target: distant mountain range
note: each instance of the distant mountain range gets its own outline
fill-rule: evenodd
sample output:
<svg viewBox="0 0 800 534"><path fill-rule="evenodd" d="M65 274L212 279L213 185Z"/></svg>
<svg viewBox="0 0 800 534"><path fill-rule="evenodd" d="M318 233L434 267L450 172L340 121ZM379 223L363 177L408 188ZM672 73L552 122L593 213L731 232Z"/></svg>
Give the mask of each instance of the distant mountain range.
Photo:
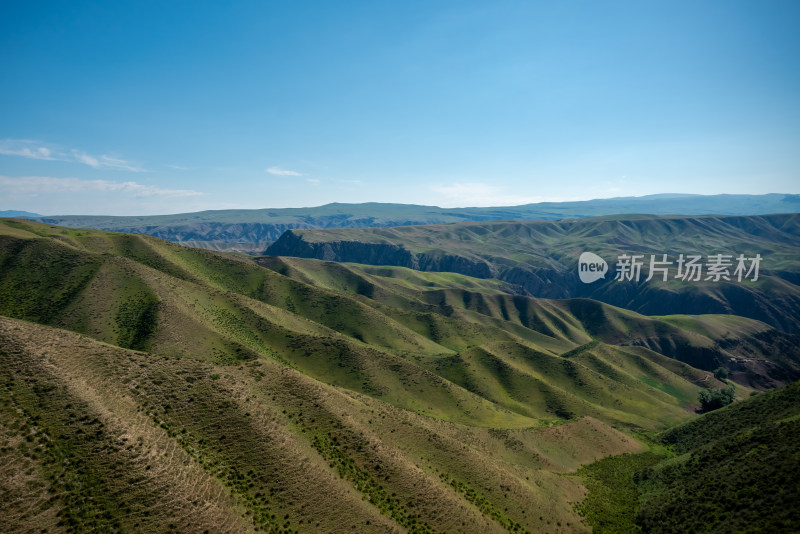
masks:
<svg viewBox="0 0 800 534"><path fill-rule="evenodd" d="M0 211L0 217L26 217L30 218L41 217L43 216L40 214L31 212L14 210L6 210L4 211Z"/></svg>
<svg viewBox="0 0 800 534"><path fill-rule="evenodd" d="M279 238L286 230L304 228L343 228L383 227L475 221L516 220L549 220L617 214L640 213L663 215L757 215L800 211L800 195L788 194L742 195L699 195L662 194L638 197L625 197L569 202L548 202L506 207L460 208L442 208L430 206L376 203L352 204L331 203L320 207L244 210L220 210L171 215L147 216L82 216L78 215L34 217L38 221L46 224L150 235L189 246L217 250L229 250L257 254Z"/></svg>

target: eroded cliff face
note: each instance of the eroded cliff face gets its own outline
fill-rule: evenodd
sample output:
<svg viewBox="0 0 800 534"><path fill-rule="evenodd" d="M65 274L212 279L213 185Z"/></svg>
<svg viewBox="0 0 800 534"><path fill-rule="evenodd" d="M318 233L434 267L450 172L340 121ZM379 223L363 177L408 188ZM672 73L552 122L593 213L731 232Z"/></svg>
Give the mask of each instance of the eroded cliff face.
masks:
<svg viewBox="0 0 800 534"><path fill-rule="evenodd" d="M366 243L358 241L331 241L321 242L307 241L298 233L287 231L265 251L265 255L302 257L322 260L405 267L417 270L439 272L454 272L480 278L495 278L499 273L489 262L481 260L473 260L462 256L447 254L441 251L434 251L423 253L414 253L402 246L385 243Z"/></svg>
<svg viewBox="0 0 800 534"><path fill-rule="evenodd" d="M238 243L251 247L257 243L272 243L279 239L285 232L295 229L358 228L387 226L387 222L378 220L374 217L355 218L328 216L326 217L297 217L295 222L280 223L260 222L240 222L236 223L207 221L195 222L184 224L175 223L165 224L146 224L147 217L141 217L142 221L128 225L98 223L88 227L110 231L148 235L169 241L200 248L219 249L217 245ZM427 223L431 221L408 219L389 220L390 225L401 226ZM65 222L59 217L43 217L36 220L49 225L59 225Z"/></svg>
<svg viewBox="0 0 800 534"><path fill-rule="evenodd" d="M307 227L304 225L290 224L252 223L232 223L203 222L184 225L153 225L124 227L113 231L150 235L176 243L213 241L250 243L261 242L274 242L286 231L294 228ZM45 219L43 222L54 224ZM110 228L99 228L106 230Z"/></svg>

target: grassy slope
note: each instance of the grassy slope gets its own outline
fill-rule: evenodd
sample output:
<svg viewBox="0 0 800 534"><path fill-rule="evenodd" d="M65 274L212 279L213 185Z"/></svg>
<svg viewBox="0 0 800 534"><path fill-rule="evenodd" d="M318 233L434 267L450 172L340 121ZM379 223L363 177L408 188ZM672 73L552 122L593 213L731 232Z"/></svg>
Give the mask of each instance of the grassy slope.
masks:
<svg viewBox="0 0 800 534"><path fill-rule="evenodd" d="M734 380L746 387L771 387L789 381L798 372L797 349L791 337L780 333L760 322L729 315L650 317L585 299L558 300L534 299L514 294L516 287L494 279L476 279L453 273L430 273L395 267L346 264L285 257L264 257L257 260L261 265L316 286L346 292L368 303L381 303L392 307L427 312L501 328L504 333L493 338L500 339L512 333L534 342L536 348L562 354L593 339L626 348L626 353L636 352L634 347L644 347L703 369L712 370L720 366L729 367Z"/></svg>
<svg viewBox="0 0 800 534"><path fill-rule="evenodd" d="M758 395L702 416L663 432L650 445L651 451L606 458L581 468L577 474L590 491L586 499L576 507L596 532L651 532L662 533L703 532L795 532L800 519L796 504L800 498L800 489L797 484L800 472L800 381L783 388Z"/></svg>
<svg viewBox="0 0 800 534"><path fill-rule="evenodd" d="M713 313L742 315L760 320L789 332L798 331L797 317L800 313L799 262L800 215L792 214L754 217L693 217L629 215L555 221L505 222L471 222L455 224L390 228L295 230L284 235L266 253L359 262L409 266L416 261L422 270L450 270L485 277L489 276L522 286L534 296L556 298L587 297L652 315ZM576 267L579 255L586 250L599 254L612 264L619 254L642 254L648 261L651 254L668 254L673 261L681 254L746 254L749 258L759 253L763 257L759 281L684 282L655 280L639 285L627 282L602 281L587 285L579 282ZM377 250L376 245L395 248Z"/></svg>
<svg viewBox="0 0 800 534"><path fill-rule="evenodd" d="M563 304L508 295L497 282L400 270L369 273L353 266L351 278L314 261L282 274L243 260L172 245L152 238L44 226L31 223L4 222L0 232L2 314L59 328L55 329L7 318L0 320L2 476L5 515L22 527L97 528L149 531L168 525L189 530L297 529L302 531L403 530L578 532L586 529L571 506L584 495L579 483L556 474L608 455L641 450L641 445L608 425L656 428L688 417L686 409L710 375L648 350L590 341L595 333L631 332L638 316L602 309L611 319L598 323ZM340 279L349 280L344 287L325 288Z"/></svg>
<svg viewBox="0 0 800 534"><path fill-rule="evenodd" d="M406 271L405 292L384 276L385 287L373 290L372 297L311 285L236 259L167 244L154 238L45 227L28 222L11 226L16 234L28 230L55 237L45 239L34 233L9 239L8 248L15 250L0 281L7 295L5 314L83 332L105 342L166 354L230 363L267 356L290 365L318 379L380 398L396 405L447 420L510 428L534 425L529 418L559 418L591 415L609 422L650 427L684 418L687 400L708 375L687 369L675 369L673 363L653 353L632 354L629 349L603 345L567 361L557 356L591 340L586 325L556 303L512 297L492 289L495 283L441 275L435 285L448 287L444 303L430 304L438 289L421 294L415 272ZM81 287L68 302L44 292L34 298L46 315L32 315L11 305L28 295L27 277L32 268L20 260L34 254L43 270L54 264L61 270L54 280L72 280L74 272L84 273L86 263L92 265L91 276L80 277ZM62 264L65 256L75 256L74 264ZM454 288L460 284L476 286L467 291ZM670 394L667 383L680 384ZM479 306L479 299L494 304ZM52 252L39 255L40 247Z"/></svg>
<svg viewBox="0 0 800 534"><path fill-rule="evenodd" d="M796 506L800 498L800 382L769 392L713 412L663 433L660 440L671 446L679 456L640 473L638 478L643 497L637 520L646 530L654 532L684 532L688 529L695 532L794 532L800 522L800 512Z"/></svg>
<svg viewBox="0 0 800 534"><path fill-rule="evenodd" d="M348 228L292 230L307 242L356 241L367 243L401 244L413 252L440 251L473 259L494 259L501 267L503 259L533 267L556 266L571 269L577 262L576 251L590 250L602 256L616 256L617 252L640 253L662 253L709 254L733 249L749 255L757 253L768 254L775 260L768 265L773 269L798 269L796 255L799 214L742 217L726 216L681 216L617 215L556 221L480 222L387 228Z"/></svg>
<svg viewBox="0 0 800 534"><path fill-rule="evenodd" d="M491 430L442 422L339 388L326 385L269 359L230 366L119 349L67 332L9 319L0 319L0 357L2 361L2 398L4 495L3 514L20 527L107 528L142 531L160 530L170 524L181 530L241 531L287 527L303 531L398 530L425 526L435 531L494 532L517 523L532 531L571 532L584 530L568 504L582 497L580 485L553 474L606 454L639 450L639 444L596 420L584 419L552 429ZM24 477L39 479L36 484L22 484Z"/></svg>

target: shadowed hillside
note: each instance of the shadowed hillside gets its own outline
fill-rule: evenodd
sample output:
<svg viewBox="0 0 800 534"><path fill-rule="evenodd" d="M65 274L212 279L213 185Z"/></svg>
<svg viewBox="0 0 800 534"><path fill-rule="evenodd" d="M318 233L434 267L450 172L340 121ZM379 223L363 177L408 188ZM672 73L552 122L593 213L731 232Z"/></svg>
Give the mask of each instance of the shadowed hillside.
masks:
<svg viewBox="0 0 800 534"><path fill-rule="evenodd" d="M762 323L730 315L720 315L648 317L586 299L555 300L530 298L519 294L522 288L493 279L475 279L452 273L419 272L410 269L324 262L294 258L264 257L257 259L258 263L285 275L322 287L352 294L366 303L379 303L406 310L413 309L495 326L506 332L522 331L524 336L531 336L531 330L537 333L536 345L560 354L565 354L565 346L556 342L566 339L581 342L600 341L619 346L646 348L709 371L721 366L727 367L737 382L757 387L773 387L796 379L796 362L800 357L796 336L779 332Z"/></svg>
<svg viewBox="0 0 800 534"><path fill-rule="evenodd" d="M603 533L636 532L674 533L693 532L764 532L787 533L796 532L800 517L796 504L800 496L797 481L800 475L800 382L759 395L709 413L660 434L649 452L607 458L582 468L578 473L591 492L577 508L588 520L595 532Z"/></svg>
<svg viewBox="0 0 800 534"><path fill-rule="evenodd" d="M800 214L751 217L692 217L616 216L554 221L472 223L373 229L294 230L287 232L265 252L269 255L291 256L382 265L395 265L426 271L449 271L482 278L495 278L522 288L529 295L550 298L587 297L650 315L695 314L734 314L756 319L788 332L798 332L800 311ZM709 256L721 254L754 256L759 253L762 258L758 280L718 280L684 281L675 279L677 266L673 265L666 283L659 276L646 283L650 256L663 254L675 263L679 254ZM585 251L594 252L607 260L611 271L604 279L590 284L580 283L577 269L578 257ZM644 255L646 264L640 281L613 281L615 260L622 253Z"/></svg>

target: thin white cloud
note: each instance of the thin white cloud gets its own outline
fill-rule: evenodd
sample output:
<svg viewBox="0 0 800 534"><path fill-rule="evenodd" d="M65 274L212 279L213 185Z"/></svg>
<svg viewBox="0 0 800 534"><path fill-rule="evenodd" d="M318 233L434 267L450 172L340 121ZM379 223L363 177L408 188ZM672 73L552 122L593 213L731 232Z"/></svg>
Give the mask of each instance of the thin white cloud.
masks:
<svg viewBox="0 0 800 534"><path fill-rule="evenodd" d="M189 170L189 168L184 166L178 165L170 164L166 166L168 167L175 170L185 171Z"/></svg>
<svg viewBox="0 0 800 534"><path fill-rule="evenodd" d="M195 190L165 189L150 185L140 184L136 182L115 182L107 180L87 180L76 178L61 178L32 176L26 177L12 177L0 176L0 190L8 194L32 194L36 195L60 193L92 192L125 193L138 197L185 197L200 196L204 194Z"/></svg>
<svg viewBox="0 0 800 534"><path fill-rule="evenodd" d="M273 166L266 169L265 172L273 175L284 176L304 176L300 173L295 171L281 169L277 166Z"/></svg>
<svg viewBox="0 0 800 534"><path fill-rule="evenodd" d="M16 140L6 139L0 141L0 154L6 155L19 156L34 159L51 160L55 159L52 154L52 149L40 145L34 141L28 140Z"/></svg>
<svg viewBox="0 0 800 534"><path fill-rule="evenodd" d="M79 151L73 150L71 153L76 162L82 163L97 169L117 169L126 170L134 172L144 172L144 169L136 166L124 160L104 155L95 157Z"/></svg>
<svg viewBox="0 0 800 534"><path fill-rule="evenodd" d="M73 151L73 155L78 162L88 165L94 168L99 168L100 165L98 159L86 154L82 154L77 152L78 151Z"/></svg>
<svg viewBox="0 0 800 534"><path fill-rule="evenodd" d="M307 178L306 181L313 184L319 184L320 182L320 180L319 179L311 178Z"/></svg>
<svg viewBox="0 0 800 534"><path fill-rule="evenodd" d="M436 202L443 207L476 207L509 206L521 205L540 202L559 201L560 199L508 193L506 187L482 183L455 183L447 185L431 185L430 190L439 195L440 199Z"/></svg>
<svg viewBox="0 0 800 534"><path fill-rule="evenodd" d="M34 159L80 163L98 169L114 169L135 172L146 172L144 169L126 160L106 155L94 156L75 149L67 150L60 147L45 144L32 140L0 139L0 154L23 157Z"/></svg>

